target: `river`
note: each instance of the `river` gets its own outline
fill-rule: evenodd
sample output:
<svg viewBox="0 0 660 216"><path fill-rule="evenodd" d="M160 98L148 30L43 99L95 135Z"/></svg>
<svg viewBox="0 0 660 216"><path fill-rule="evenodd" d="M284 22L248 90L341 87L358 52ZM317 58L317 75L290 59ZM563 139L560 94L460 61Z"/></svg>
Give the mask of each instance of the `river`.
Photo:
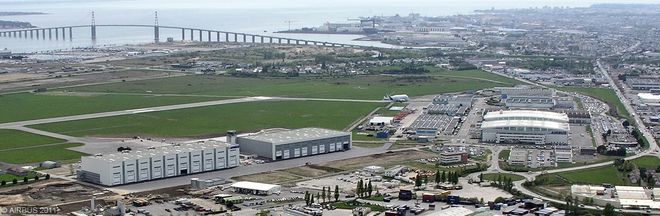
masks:
<svg viewBox="0 0 660 216"><path fill-rule="evenodd" d="M91 12L94 11L97 24L143 24L152 25L154 21L154 12L158 10L159 24L165 26L180 26L268 35L277 35L271 32L295 28L320 26L325 22L348 22L348 19L362 16L406 14L413 12L428 16L443 16L459 14L468 14L477 9L504 8L521 8L549 6L587 6L593 3L606 2L614 2L618 0L583 0L579 1L567 0L408 0L264 0L137 0L0 0L0 11L43 12L48 14L19 16L0 16L0 20L27 21L38 27L50 27L76 25L87 25L91 23ZM79 47L118 45L125 44L148 43L153 41L153 29L147 28L107 27L99 27L97 31L98 39L93 43L88 29L76 29L72 40L41 40L13 38L0 38L0 49L6 48L14 52L38 52ZM354 41L359 35L288 34L278 36L342 43L379 46L389 46L378 42L362 41ZM161 29L161 41L171 36L176 40L181 39L181 32L177 30L169 30ZM654 1L650 0L636 0L641 3Z"/></svg>

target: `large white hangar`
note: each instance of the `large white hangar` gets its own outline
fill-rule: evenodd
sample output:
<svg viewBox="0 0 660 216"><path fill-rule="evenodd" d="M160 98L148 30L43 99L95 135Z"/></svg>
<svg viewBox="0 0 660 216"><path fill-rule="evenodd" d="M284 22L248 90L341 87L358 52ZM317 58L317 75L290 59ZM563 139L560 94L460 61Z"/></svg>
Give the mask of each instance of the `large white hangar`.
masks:
<svg viewBox="0 0 660 216"><path fill-rule="evenodd" d="M303 128L299 129L269 133L265 133L237 138L237 142L244 154L254 154L264 158L268 158L274 161L308 156L348 150L352 148L352 134L348 132L339 131L320 128Z"/></svg>
<svg viewBox="0 0 660 216"><path fill-rule="evenodd" d="M484 116L484 120L481 125L482 135L482 141L486 142L503 143L522 143L545 144L568 144L568 140L570 128L569 123L569 119L567 115L563 113L559 113L543 111L523 110L510 110L506 111L501 111L489 112Z"/></svg>
<svg viewBox="0 0 660 216"><path fill-rule="evenodd" d="M198 142L155 148L144 151L137 151L122 153L118 153L103 155L87 156L81 158L81 168L78 173L78 179L82 181L108 186L112 186L152 180L197 173L230 168L239 166L239 146L217 141L203 141Z"/></svg>

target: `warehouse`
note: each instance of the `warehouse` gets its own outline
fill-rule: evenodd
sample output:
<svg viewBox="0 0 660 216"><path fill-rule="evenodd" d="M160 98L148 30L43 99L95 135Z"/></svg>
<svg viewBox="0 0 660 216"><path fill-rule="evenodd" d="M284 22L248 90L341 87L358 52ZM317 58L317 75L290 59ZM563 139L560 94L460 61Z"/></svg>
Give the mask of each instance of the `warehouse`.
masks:
<svg viewBox="0 0 660 216"><path fill-rule="evenodd" d="M522 143L545 144L568 144L568 134L570 130L569 120L566 114L550 112L536 111L499 111L487 113L484 117L484 121L481 125L482 135L482 141L486 142L503 143Z"/></svg>
<svg viewBox="0 0 660 216"><path fill-rule="evenodd" d="M261 183L255 182L241 181L235 183L231 185L231 188L233 188L235 192L240 193L258 195L263 195L280 194L281 190L281 186L277 185Z"/></svg>
<svg viewBox="0 0 660 216"><path fill-rule="evenodd" d="M200 142L183 144L149 149L145 151L139 151L101 155L81 157L81 168L78 172L78 179L82 181L108 186L112 186L146 181L203 172L236 167L239 165L239 146L217 141L202 141Z"/></svg>
<svg viewBox="0 0 660 216"><path fill-rule="evenodd" d="M348 150L352 148L352 141L351 133L319 128L303 128L301 129L290 130L279 132L269 133L265 133L237 138L237 142L240 146L242 151L246 154L253 154L273 160L273 161L307 156Z"/></svg>
<svg viewBox="0 0 660 216"><path fill-rule="evenodd" d="M547 109L555 106L555 91L551 89L529 88L513 87L515 88L500 88L502 102L503 101L507 107L526 108L543 108Z"/></svg>
<svg viewBox="0 0 660 216"><path fill-rule="evenodd" d="M439 131L444 131L451 118L445 115L438 115L422 114L408 127L415 131L418 136L430 137L435 138Z"/></svg>
<svg viewBox="0 0 660 216"><path fill-rule="evenodd" d="M443 104L455 106L467 107L471 107L474 99L472 95L439 95L435 97L434 96L432 104Z"/></svg>

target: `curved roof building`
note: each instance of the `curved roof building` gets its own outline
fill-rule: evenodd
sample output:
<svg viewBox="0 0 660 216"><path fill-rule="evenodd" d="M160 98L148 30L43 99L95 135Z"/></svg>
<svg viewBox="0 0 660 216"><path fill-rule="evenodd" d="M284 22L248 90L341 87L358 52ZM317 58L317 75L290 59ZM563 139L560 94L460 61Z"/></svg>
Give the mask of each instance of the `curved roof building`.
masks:
<svg viewBox="0 0 660 216"><path fill-rule="evenodd" d="M507 120L533 120L548 121L564 123L568 123L570 118L564 113L560 113L544 111L528 110L505 110L507 111L501 110L503 111L488 112L484 117L484 121Z"/></svg>
<svg viewBox="0 0 660 216"><path fill-rule="evenodd" d="M500 143L523 143L546 144L568 144L568 134L570 130L568 115L562 113L558 113L542 111L524 110L510 110L508 111L501 111L489 112L484 116L484 120L481 125L482 135L482 141Z"/></svg>

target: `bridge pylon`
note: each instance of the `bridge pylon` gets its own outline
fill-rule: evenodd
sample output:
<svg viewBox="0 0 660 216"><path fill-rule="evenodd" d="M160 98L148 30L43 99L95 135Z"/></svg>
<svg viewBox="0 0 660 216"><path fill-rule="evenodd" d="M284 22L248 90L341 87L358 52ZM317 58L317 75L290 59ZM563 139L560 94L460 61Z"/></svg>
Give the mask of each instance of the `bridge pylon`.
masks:
<svg viewBox="0 0 660 216"><path fill-rule="evenodd" d="M155 11L154 29L154 43L159 43L159 30L158 17L158 13L159 12Z"/></svg>
<svg viewBox="0 0 660 216"><path fill-rule="evenodd" d="M92 41L96 41L97 37L96 30L95 18L95 14L93 10L92 12L92 19L90 29L91 27L91 35Z"/></svg>

